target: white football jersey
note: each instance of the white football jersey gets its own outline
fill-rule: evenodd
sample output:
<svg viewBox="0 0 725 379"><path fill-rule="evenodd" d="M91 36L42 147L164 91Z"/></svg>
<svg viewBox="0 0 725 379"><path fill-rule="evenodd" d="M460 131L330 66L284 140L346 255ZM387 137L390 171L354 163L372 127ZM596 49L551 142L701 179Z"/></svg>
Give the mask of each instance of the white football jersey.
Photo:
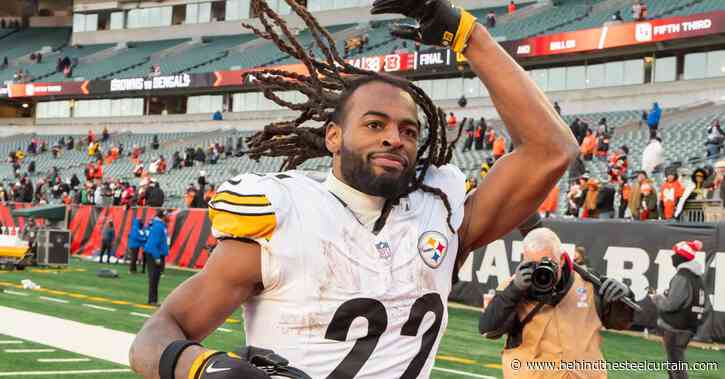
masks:
<svg viewBox="0 0 725 379"><path fill-rule="evenodd" d="M262 247L262 271L264 291L245 304L245 329L248 345L271 349L314 378L426 378L430 375L438 345L447 324L447 300L451 287L458 246L457 230L462 222L466 190L465 177L456 166L429 167L424 183L446 193L451 206L451 230L446 221L448 213L442 200L435 195L418 190L403 198L392 210L383 229L376 235L359 223L349 209L327 190L325 186L296 171L265 175L244 174L224 183L210 203L210 214L214 236L255 239Z"/></svg>

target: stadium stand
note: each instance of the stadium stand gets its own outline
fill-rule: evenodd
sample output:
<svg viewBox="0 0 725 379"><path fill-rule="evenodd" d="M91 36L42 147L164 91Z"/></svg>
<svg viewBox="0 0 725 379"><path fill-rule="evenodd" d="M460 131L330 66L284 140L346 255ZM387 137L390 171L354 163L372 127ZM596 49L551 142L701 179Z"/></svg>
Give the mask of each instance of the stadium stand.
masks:
<svg viewBox="0 0 725 379"><path fill-rule="evenodd" d="M31 65L29 59L22 59L30 54L41 50L46 47L52 50L55 50L67 45L70 36L71 28L31 28L15 32L8 32L7 36L0 40L0 59L7 57L10 64L7 68L0 70L0 83L12 79L17 69L28 69Z"/></svg>
<svg viewBox="0 0 725 379"><path fill-rule="evenodd" d="M709 104L665 110L660 131L665 148L667 164L680 161L685 169L691 169L702 162L704 155L705 130L713 120L725 118L725 105L708 103ZM169 163L175 151L182 153L189 147L207 149L215 143L226 145L230 138L234 145L239 137L246 138L253 132L227 129L198 133L186 132L164 133L157 134L161 146L157 151L149 148L154 134L119 133L112 136L109 142L101 146L104 153L113 146L124 145L124 156L129 154L134 146L145 147L145 153L141 156L144 166L163 155ZM218 184L236 173L247 172L265 172L278 170L282 162L281 158L263 158L257 163L244 156L240 158L221 159L215 164L207 163L175 170L168 170L166 174L152 176L158 180L167 195L168 206L183 206L183 197L187 187L198 178L200 171L205 171L208 182ZM616 112L602 112L568 115L562 118L569 124L577 117L594 127L601 118L606 118L609 126L614 131L610 149L625 145L630 148L629 161L630 173L640 169L642 151L647 144L649 135L646 126L637 126L641 111L632 110ZM58 158L54 158L50 152L25 157L22 172L30 160L36 161L36 174L31 176L34 180L45 176L54 166L61 170L64 180L75 174L82 179L85 166L89 161L86 144L82 144L82 149L64 150ZM454 151L453 162L468 175L474 177L478 176L481 163L490 152L473 150L466 152L461 151L462 140ZM58 135L14 135L0 139L0 153L5 156L18 149L25 149L33 137L45 141L50 147L59 139ZM137 184L139 180L132 175L133 165L126 156L104 167L104 176ZM331 161L328 157L305 162L299 169L324 174L330 167ZM587 171L593 176L606 181L607 163L596 159L586 163ZM563 200L568 186L566 174L560 182L562 198L560 205L566 204ZM7 184L13 180L11 170L3 170L0 175ZM490 120L489 124L499 133L504 132L499 120ZM86 135L75 135L73 139L79 143ZM659 174L658 181L663 180Z"/></svg>
<svg viewBox="0 0 725 379"><path fill-rule="evenodd" d="M632 1L622 0L610 0L599 4L600 6L596 8L594 12L574 22L554 28L548 31L552 33L591 28L602 26L605 22L610 21L612 16L615 12L619 11L624 21L633 21L632 8ZM681 0L661 1L649 0L645 1L648 10L647 17L649 19L659 18L667 16L682 16L715 10L722 6L722 2L715 0Z"/></svg>

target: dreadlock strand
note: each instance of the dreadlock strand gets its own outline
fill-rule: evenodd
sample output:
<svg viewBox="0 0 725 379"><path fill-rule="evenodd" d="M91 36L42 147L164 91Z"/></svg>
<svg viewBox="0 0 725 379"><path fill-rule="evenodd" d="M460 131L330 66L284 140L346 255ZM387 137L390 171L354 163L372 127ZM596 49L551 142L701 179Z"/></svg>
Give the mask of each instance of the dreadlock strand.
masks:
<svg viewBox="0 0 725 379"><path fill-rule="evenodd" d="M308 70L310 80L314 82L318 81L316 72L310 58L305 54L304 49L294 37L287 26L286 22L278 15L262 0L252 0L252 4L260 13L260 21L264 27L269 37L280 50L293 56L301 60ZM279 36L263 15L267 14L281 30L284 35L288 39L291 46Z"/></svg>
<svg viewBox="0 0 725 379"><path fill-rule="evenodd" d="M462 124L459 126L457 134L455 139L450 143L446 157L445 164L449 163L452 159L453 152L457 143L461 137L464 126L464 123L460 123Z"/></svg>
<svg viewBox="0 0 725 379"><path fill-rule="evenodd" d="M446 220L448 226L451 232L455 233L456 231L453 227L451 222L452 212L451 206L447 196L442 190L423 184L421 184L417 187L422 191L433 194L440 198L442 202L443 202L448 214Z"/></svg>
<svg viewBox="0 0 725 379"><path fill-rule="evenodd" d="M296 0L285 0L305 22L311 30L319 31L327 40L329 44L329 49L331 54L334 58L330 64L336 72L339 72L339 68L335 63L339 64L345 73L352 74L368 75L370 72L354 67L343 60L340 56L334 40L327 30L321 26L317 20L311 15L307 9L296 3ZM317 43L321 45L323 44L316 38Z"/></svg>

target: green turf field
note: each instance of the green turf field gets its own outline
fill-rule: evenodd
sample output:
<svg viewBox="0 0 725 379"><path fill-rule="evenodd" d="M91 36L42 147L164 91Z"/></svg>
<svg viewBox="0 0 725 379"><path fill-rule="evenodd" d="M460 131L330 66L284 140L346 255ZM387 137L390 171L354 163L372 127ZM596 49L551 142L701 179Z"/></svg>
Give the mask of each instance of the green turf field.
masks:
<svg viewBox="0 0 725 379"><path fill-rule="evenodd" d="M125 332L136 333L154 309L145 305L147 286L146 277L142 275L128 275L124 265L110 265L121 274L116 280L96 277L96 270L107 265L73 259L69 271L28 269L24 271L0 272L0 287L7 291L0 294L0 305L53 316ZM450 309L449 325L439 350L432 378L501 377L500 357L503 341L490 341L477 334L478 312L464 309ZM69 362L38 362L46 355L51 354L53 359L83 359L77 354L59 350L52 353L4 353L6 349L55 349L51 346L44 346L28 341L14 342L10 345L3 345L1 341L17 340L0 335L0 377L12 377L19 372L100 370L98 372L57 374L34 374L21 376L30 379L53 378L132 378L137 376L129 372L104 371L123 369L121 365L92 358L87 361ZM606 360L665 360L660 343L640 338L605 332L603 348ZM237 310L225 324L205 341L205 345L220 350L235 349L243 343L241 312ZM691 378L725 378L725 352L690 348L687 353L689 361L718 361L721 369L715 371L690 372ZM160 295L162 299L174 288L194 273L188 271L167 269L161 281ZM622 372L610 372L610 378L667 378L664 372ZM18 288L22 279L29 279L41 286L41 290L32 291ZM51 299L61 299L63 303ZM87 305L102 307L94 308Z"/></svg>

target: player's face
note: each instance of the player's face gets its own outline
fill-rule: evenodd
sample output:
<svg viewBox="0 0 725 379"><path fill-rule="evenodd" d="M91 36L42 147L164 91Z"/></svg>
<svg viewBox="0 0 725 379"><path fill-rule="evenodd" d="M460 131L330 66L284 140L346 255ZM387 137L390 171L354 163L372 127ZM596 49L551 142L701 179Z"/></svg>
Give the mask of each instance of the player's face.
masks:
<svg viewBox="0 0 725 379"><path fill-rule="evenodd" d="M346 183L363 192L371 195L392 198L404 193L415 174L417 143L420 127L415 103L410 95L397 87L381 82L373 82L360 87L351 97L348 103L338 151L336 157L338 172Z"/></svg>

